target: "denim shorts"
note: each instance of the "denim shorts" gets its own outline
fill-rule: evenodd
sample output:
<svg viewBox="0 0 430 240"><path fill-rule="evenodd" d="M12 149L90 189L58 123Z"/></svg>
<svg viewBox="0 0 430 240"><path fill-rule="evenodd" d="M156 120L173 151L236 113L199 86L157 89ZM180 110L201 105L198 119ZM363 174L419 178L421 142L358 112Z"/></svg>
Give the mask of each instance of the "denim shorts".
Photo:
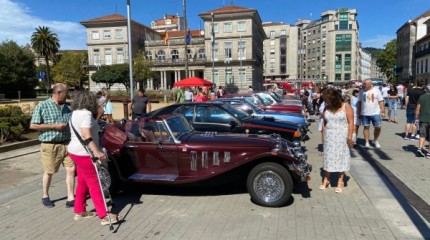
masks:
<svg viewBox="0 0 430 240"><path fill-rule="evenodd" d="M366 127L370 125L371 122L374 127L380 127L382 122L381 116L378 114L376 115L367 116L361 115L361 124Z"/></svg>
<svg viewBox="0 0 430 240"><path fill-rule="evenodd" d="M407 117L406 123L412 124L413 122L414 124L415 118L415 110L413 109L407 109L406 112L406 119Z"/></svg>

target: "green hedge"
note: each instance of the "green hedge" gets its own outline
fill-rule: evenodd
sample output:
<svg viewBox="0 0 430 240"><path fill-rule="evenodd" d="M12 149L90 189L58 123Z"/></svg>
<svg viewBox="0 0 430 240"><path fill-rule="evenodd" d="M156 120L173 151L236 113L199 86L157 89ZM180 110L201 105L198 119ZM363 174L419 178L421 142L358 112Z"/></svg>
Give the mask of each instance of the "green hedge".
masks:
<svg viewBox="0 0 430 240"><path fill-rule="evenodd" d="M20 106L14 105L6 105L4 106L0 106L0 144L8 140L16 140L20 139L22 134L29 129L31 118L30 114L25 114L22 110Z"/></svg>

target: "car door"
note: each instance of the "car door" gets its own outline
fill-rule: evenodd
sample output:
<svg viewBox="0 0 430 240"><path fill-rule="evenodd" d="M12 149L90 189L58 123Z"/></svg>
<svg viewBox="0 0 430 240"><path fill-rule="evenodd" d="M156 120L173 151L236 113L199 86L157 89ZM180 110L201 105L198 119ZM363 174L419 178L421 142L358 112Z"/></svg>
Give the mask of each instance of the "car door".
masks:
<svg viewBox="0 0 430 240"><path fill-rule="evenodd" d="M132 178L136 180L142 180L167 181L175 179L177 177L178 173L177 146L165 125L163 121L153 123L149 123L145 125L144 129L147 135L151 134L152 137L144 142L133 142L133 144L128 143L126 149L136 168L136 174L134 174Z"/></svg>
<svg viewBox="0 0 430 240"><path fill-rule="evenodd" d="M239 131L240 126L240 122L225 110L216 105L196 105L195 110L195 115L193 125L194 128L199 131L207 131L228 132L235 132Z"/></svg>

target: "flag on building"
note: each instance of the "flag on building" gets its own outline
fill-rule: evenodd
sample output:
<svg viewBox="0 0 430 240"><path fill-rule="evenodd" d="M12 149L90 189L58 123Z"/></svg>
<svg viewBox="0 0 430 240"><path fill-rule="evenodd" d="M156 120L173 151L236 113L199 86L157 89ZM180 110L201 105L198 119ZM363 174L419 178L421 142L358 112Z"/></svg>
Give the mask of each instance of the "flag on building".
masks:
<svg viewBox="0 0 430 240"><path fill-rule="evenodd" d="M211 13L212 21L211 36L211 40L213 47L215 43L215 35L214 20L214 15L215 14Z"/></svg>
<svg viewBox="0 0 430 240"><path fill-rule="evenodd" d="M190 29L189 28L187 34L186 39L187 45L191 45L192 36L191 35Z"/></svg>
<svg viewBox="0 0 430 240"><path fill-rule="evenodd" d="M168 44L168 40L169 36L168 38L168 33L166 30L164 38L164 44Z"/></svg>

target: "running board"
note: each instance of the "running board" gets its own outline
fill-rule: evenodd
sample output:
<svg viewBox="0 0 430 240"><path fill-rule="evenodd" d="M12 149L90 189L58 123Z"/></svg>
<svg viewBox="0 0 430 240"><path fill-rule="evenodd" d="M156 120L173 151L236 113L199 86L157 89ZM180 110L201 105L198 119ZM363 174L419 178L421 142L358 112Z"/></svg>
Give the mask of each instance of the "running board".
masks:
<svg viewBox="0 0 430 240"><path fill-rule="evenodd" d="M161 181L174 181L179 176L175 175L165 175L147 174L142 174L136 173L132 175L127 179L134 180L144 180Z"/></svg>

